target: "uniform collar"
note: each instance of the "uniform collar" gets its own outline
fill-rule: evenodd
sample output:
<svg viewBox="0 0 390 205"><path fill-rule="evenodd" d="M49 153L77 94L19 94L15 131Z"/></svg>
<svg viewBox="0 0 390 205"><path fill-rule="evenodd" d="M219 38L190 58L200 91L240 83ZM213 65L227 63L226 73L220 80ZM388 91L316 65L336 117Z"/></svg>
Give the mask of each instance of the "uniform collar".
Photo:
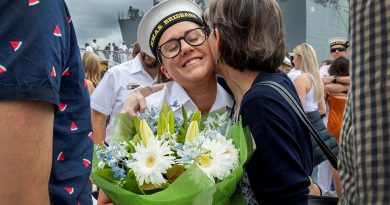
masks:
<svg viewBox="0 0 390 205"><path fill-rule="evenodd" d="M133 74L141 72L146 76L150 76L148 77L152 78L150 75L145 69L141 61L141 56L139 53L131 62L133 65L131 70L130 71L131 74ZM153 79L151 79L155 82L157 82L158 76L157 76Z"/></svg>
<svg viewBox="0 0 390 205"><path fill-rule="evenodd" d="M195 110L197 108L195 104L190 98L183 88L177 83L173 81L174 82L170 82L171 84L172 85L166 84L168 85L164 87L164 91L165 89L169 89L171 90L166 90L167 96L165 96L165 101L170 105L178 104L180 106L172 107L172 111L176 112L175 111L181 108L181 105L184 105L186 109L191 109ZM212 112L220 109L221 108L225 108L229 110L229 111L232 109L233 105L233 101L230 95L226 92L224 88L217 83L217 92L215 101L213 105L210 110L210 112Z"/></svg>

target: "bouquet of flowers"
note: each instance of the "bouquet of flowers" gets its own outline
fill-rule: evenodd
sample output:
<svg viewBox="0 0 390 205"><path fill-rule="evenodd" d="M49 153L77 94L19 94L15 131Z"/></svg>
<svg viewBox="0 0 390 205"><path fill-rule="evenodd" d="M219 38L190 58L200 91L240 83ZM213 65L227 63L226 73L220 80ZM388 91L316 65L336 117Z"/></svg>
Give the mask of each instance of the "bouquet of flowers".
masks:
<svg viewBox="0 0 390 205"><path fill-rule="evenodd" d="M246 130L244 130L240 121L232 125L227 111L218 111L202 117L200 111L186 112L182 107L182 118L175 118L174 113L168 105L164 104L162 109L151 108L144 113L132 118L121 114L116 120L116 127L114 136L110 146L96 146L91 176L97 185L102 188L112 201L116 204L157 204L225 204L232 201L232 197L243 174L243 167L253 151L252 139Z"/></svg>

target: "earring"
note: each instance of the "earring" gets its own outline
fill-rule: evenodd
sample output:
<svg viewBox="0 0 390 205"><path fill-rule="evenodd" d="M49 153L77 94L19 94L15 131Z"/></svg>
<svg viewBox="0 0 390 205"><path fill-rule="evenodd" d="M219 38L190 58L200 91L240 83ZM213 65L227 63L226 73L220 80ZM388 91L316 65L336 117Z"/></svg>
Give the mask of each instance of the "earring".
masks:
<svg viewBox="0 0 390 205"><path fill-rule="evenodd" d="M218 65L219 63L219 57L220 59L219 55L218 57L215 61L215 65Z"/></svg>

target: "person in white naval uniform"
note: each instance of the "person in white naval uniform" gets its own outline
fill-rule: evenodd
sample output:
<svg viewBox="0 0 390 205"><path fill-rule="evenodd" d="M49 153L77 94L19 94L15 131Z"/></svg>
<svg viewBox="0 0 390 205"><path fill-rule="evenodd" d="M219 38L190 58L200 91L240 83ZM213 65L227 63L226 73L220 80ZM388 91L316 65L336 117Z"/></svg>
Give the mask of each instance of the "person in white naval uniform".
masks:
<svg viewBox="0 0 390 205"><path fill-rule="evenodd" d="M92 119L94 138L94 143L97 144L104 142L109 143L112 136L112 131L116 114L121 112L123 104L127 96L132 89L141 85L150 85L157 83L160 65L157 60L147 55L142 51L136 58L130 61L123 63L108 70L96 88L91 97ZM108 125L107 127L106 124L109 116L110 117Z"/></svg>
<svg viewBox="0 0 390 205"><path fill-rule="evenodd" d="M175 115L181 112L180 106L184 106L188 110L193 111L198 108L202 113L208 113L221 108L232 109L233 103L232 97L217 83L215 73L214 64L207 39L209 30L204 27L205 26L201 18L202 11L194 2L187 0L165 1L155 6L142 18L138 31L138 41L145 52L158 58L161 63L161 70L168 79L175 80L165 84L165 87L160 91L151 95L147 99L148 105L159 108L165 101L169 104L178 104L179 106L173 109ZM110 202L109 198L105 195L103 191L100 191L98 200L100 204L105 204ZM169 24L165 24L164 28L157 30L153 30L160 24L158 23L168 19L172 20ZM180 15L180 11L187 14L191 12L191 18L187 15ZM151 45L150 42L151 38L159 39ZM154 34L151 36L144 34Z"/></svg>
<svg viewBox="0 0 390 205"><path fill-rule="evenodd" d="M125 43L126 42L121 42L123 43L119 46L120 54L121 62L126 62L128 59L128 54L129 50Z"/></svg>
<svg viewBox="0 0 390 205"><path fill-rule="evenodd" d="M176 1L165 1L154 8L142 18L138 31L138 41L145 52L156 57L160 60L162 73L169 79L175 80L166 84L164 89L147 97L146 100L148 107L162 107L163 101L169 104L179 104L178 108L173 108L173 110L179 117L181 112L179 108L182 106L187 110L193 110L198 109L203 113L208 113L223 108L231 109L233 105L232 97L217 83L213 60L211 57L207 40L209 30L204 27L204 23L201 19L201 9L194 2L184 0L172 3ZM157 31L157 41L152 45L148 44L153 37L143 34L150 33L156 34L154 25L155 26L167 19L172 15L179 11L195 13L196 18L188 20L187 16L179 17L176 15L174 20L168 25L161 30ZM160 13L156 11L166 10L166 13Z"/></svg>

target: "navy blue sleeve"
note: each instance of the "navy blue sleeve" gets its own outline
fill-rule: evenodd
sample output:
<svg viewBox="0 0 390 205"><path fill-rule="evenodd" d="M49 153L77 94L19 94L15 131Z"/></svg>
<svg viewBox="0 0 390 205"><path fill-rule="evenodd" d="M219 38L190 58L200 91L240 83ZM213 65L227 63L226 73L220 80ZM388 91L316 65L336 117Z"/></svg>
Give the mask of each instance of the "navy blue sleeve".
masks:
<svg viewBox="0 0 390 205"><path fill-rule="evenodd" d="M93 150L92 132L89 97L83 71L73 23L64 0L45 1L33 0L0 1L0 100L38 100L48 102L56 105L57 111L54 116L51 175L49 185L50 203L55 204L71 205L80 204L92 204L89 175L90 175Z"/></svg>
<svg viewBox="0 0 390 205"><path fill-rule="evenodd" d="M310 135L307 139L307 133L304 133L301 124L287 103L283 100L281 96L272 89L267 87L256 87L246 94L241 106L241 113L244 125L248 125L252 133L256 143L257 148L246 168L252 188L255 194L257 201L261 204L303 204L307 204L308 185L310 184L309 177L311 170L311 146Z"/></svg>
<svg viewBox="0 0 390 205"><path fill-rule="evenodd" d="M13 1L0 1L0 19L4 19L0 24L0 100L16 100L21 99L40 100L59 105L59 97L61 80L62 74L66 68L66 60L64 57L68 55L69 43L69 33L70 27L68 23L66 14L60 3L56 1L51 1L43 3L39 1L26 1L17 0Z"/></svg>

